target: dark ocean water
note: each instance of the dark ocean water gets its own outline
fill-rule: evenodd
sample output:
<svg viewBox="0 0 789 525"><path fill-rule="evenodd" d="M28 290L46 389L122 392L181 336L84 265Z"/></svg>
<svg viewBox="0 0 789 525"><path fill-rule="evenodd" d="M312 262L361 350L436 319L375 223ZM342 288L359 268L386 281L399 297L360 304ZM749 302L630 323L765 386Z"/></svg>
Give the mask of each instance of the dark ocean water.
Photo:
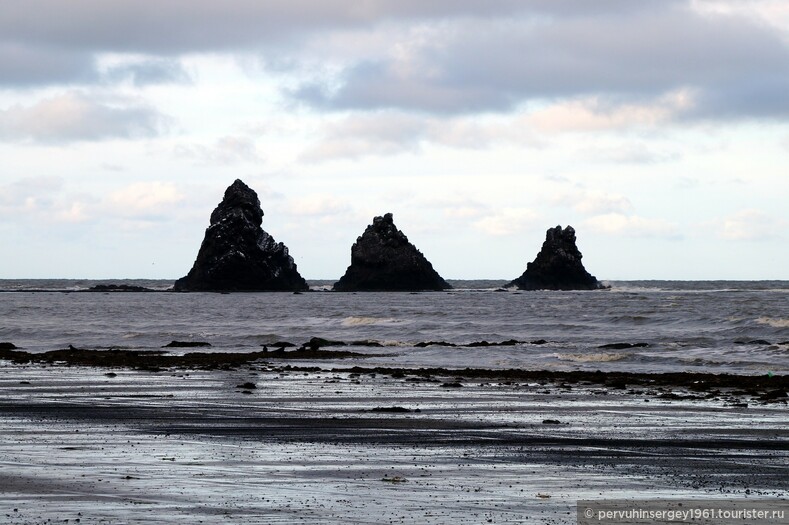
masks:
<svg viewBox="0 0 789 525"><path fill-rule="evenodd" d="M789 374L789 281L613 281L611 290L590 292L496 292L505 281L452 281L455 291L416 293L233 293L74 293L107 282L144 286L163 291L172 286L172 281L0 280L0 331L0 340L37 352L68 347L97 348L156 349L173 340L210 341L213 351L248 352L282 339L299 345L314 336L346 341L377 340L384 348L357 348L372 357L321 364L374 366L379 365L548 369L621 370L645 372L681 371ZM525 341L547 340L545 344L469 348L437 346L415 348L417 342L442 341L463 344L484 340L494 342L510 339ZM641 348L605 349L600 345L620 343L648 343ZM310 281L314 290L327 289L331 281Z"/></svg>

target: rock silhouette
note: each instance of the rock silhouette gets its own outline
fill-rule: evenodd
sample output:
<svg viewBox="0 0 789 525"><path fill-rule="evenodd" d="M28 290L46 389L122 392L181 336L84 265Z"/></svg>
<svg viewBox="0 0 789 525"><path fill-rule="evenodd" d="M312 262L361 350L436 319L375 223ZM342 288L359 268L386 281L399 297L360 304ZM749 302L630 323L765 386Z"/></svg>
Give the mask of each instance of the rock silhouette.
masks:
<svg viewBox="0 0 789 525"><path fill-rule="evenodd" d="M606 288L597 279L586 271L581 261L582 255L576 245L576 238L575 231L570 225L563 229L559 226L547 230L546 239L534 261L527 264L527 269L521 276L511 282L506 286L526 290L593 290Z"/></svg>
<svg viewBox="0 0 789 525"><path fill-rule="evenodd" d="M261 228L263 214L257 194L240 180L236 180L225 192L223 200L211 214L210 223L194 264L188 275L176 281L174 291L291 291L308 290L308 285L299 273L296 266L285 245L277 242Z"/></svg>
<svg viewBox="0 0 789 525"><path fill-rule="evenodd" d="M403 291L442 290L452 288L433 268L431 263L421 253L394 224L392 214L388 213L383 216L377 216L351 248L351 264L344 275L332 288L336 291Z"/></svg>

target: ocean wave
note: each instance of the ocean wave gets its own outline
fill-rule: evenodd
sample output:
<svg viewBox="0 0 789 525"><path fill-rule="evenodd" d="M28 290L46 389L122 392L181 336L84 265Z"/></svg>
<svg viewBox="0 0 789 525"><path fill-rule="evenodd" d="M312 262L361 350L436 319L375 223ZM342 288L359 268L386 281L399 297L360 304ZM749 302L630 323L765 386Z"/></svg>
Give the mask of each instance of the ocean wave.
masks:
<svg viewBox="0 0 789 525"><path fill-rule="evenodd" d="M713 370L722 371L731 369L736 370L746 369L757 371L779 373L785 373L789 368L780 363L765 361L753 361L746 357L740 358L733 356L729 359L722 358L715 358L707 356L699 356L695 357L681 358L678 361L686 366L699 367L705 367L709 370Z"/></svg>
<svg viewBox="0 0 789 525"><path fill-rule="evenodd" d="M399 322L397 319L391 318L384 318L360 316L350 316L345 318L341 322L342 325L347 327L358 326L380 325L395 324Z"/></svg>
<svg viewBox="0 0 789 525"><path fill-rule="evenodd" d="M626 359L632 354L626 353L593 353L589 354L569 353L560 353L554 355L560 360L578 362L610 362Z"/></svg>
<svg viewBox="0 0 789 525"><path fill-rule="evenodd" d="M615 293L631 294L650 293L677 292L677 289L656 287L634 286L630 286L614 284L604 281L604 284L611 286L610 292Z"/></svg>
<svg viewBox="0 0 789 525"><path fill-rule="evenodd" d="M776 328L789 328L789 319L785 319L764 317L761 317L756 319L757 324L767 325Z"/></svg>
<svg viewBox="0 0 789 525"><path fill-rule="evenodd" d="M630 314L628 315L619 315L609 318L609 322L613 324L627 324L631 323L636 324L642 324L650 322L653 320L650 316L634 314Z"/></svg>

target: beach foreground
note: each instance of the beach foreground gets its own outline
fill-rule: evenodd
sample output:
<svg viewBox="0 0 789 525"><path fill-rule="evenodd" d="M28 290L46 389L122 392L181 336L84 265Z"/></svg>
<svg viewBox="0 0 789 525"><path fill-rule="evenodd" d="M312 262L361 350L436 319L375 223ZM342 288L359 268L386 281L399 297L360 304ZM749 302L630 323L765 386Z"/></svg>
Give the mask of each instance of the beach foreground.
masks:
<svg viewBox="0 0 789 525"><path fill-rule="evenodd" d="M504 523L575 523L577 499L681 497L694 498L786 498L789 494L789 431L786 427L787 404L780 398L768 400L728 386L711 395L687 385L609 384L581 381L464 377L462 372L439 375L404 372L346 371L257 363L226 370L168 369L159 372L74 366L8 363L0 369L0 420L4 430L0 435L0 515L6 523L78 522L83 523Z"/></svg>

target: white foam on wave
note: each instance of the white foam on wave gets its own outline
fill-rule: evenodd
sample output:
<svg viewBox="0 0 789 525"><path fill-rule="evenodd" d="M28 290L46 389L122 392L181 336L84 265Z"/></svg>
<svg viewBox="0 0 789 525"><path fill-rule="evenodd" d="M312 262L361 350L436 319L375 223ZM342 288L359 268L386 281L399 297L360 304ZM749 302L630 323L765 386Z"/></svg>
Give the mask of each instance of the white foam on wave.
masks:
<svg viewBox="0 0 789 525"><path fill-rule="evenodd" d="M408 347L412 346L412 344L400 341L392 340L382 340L384 341L379 341L379 343L386 347Z"/></svg>
<svg viewBox="0 0 789 525"><path fill-rule="evenodd" d="M610 362L626 359L631 355L628 353L592 353L588 354L570 353L559 353L555 355L559 360L577 362Z"/></svg>
<svg viewBox="0 0 789 525"><path fill-rule="evenodd" d="M341 322L342 325L347 327L356 326L380 325L391 324L395 324L398 320L391 318L383 318L359 316L352 316L344 318Z"/></svg>
<svg viewBox="0 0 789 525"><path fill-rule="evenodd" d="M789 328L789 319L785 319L764 317L756 318L757 323L770 326L776 328Z"/></svg>

